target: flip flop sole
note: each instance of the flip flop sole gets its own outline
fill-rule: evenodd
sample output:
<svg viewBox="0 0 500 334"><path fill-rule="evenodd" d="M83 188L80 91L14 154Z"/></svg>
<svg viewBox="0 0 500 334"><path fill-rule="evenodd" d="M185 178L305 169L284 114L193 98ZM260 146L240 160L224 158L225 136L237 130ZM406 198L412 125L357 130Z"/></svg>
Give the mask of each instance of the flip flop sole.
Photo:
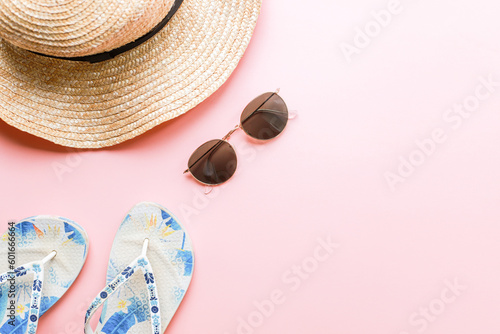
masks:
<svg viewBox="0 0 500 334"><path fill-rule="evenodd" d="M193 272L194 260L191 241L185 229L175 216L165 208L155 203L143 202L131 209L120 226L113 243L107 273L107 285L119 274L136 258L140 255L145 239L150 239L147 254L153 269L157 286L163 333L167 327L180 304L189 286ZM96 334L142 334L151 332L148 290L143 275L135 274L104 303Z"/></svg>

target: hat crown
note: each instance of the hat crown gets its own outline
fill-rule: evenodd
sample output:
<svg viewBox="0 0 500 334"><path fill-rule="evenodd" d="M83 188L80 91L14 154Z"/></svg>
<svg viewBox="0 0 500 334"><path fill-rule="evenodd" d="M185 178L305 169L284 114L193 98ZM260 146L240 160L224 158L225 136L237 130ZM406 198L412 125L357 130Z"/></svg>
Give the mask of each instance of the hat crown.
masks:
<svg viewBox="0 0 500 334"><path fill-rule="evenodd" d="M133 41L147 33L163 20L174 4L174 0L127 0L121 1L107 0L0 0L0 37L13 44L25 49L44 54L62 57L76 57L96 54L117 48Z"/></svg>

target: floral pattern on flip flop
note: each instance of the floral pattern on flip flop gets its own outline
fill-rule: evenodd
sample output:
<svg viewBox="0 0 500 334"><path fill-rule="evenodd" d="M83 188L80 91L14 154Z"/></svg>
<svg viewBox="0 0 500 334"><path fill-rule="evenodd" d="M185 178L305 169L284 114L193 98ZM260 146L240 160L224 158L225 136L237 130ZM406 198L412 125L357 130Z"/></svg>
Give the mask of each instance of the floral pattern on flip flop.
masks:
<svg viewBox="0 0 500 334"><path fill-rule="evenodd" d="M161 324L160 310L158 301L157 292L153 270L146 256L141 255L128 266L112 281L101 291L91 304L86 313L85 320L86 327L91 317L98 308L124 283L135 273L137 269L141 270L144 274L144 278L149 292L149 306L152 329L154 334L160 334ZM102 333L108 333L108 329L111 330L118 328L115 326L123 326L123 333L126 333L130 327L134 325L136 322L145 321L146 317L136 319L128 318L126 312L121 311L111 316L102 329ZM121 300L117 308L123 308L127 307L127 302ZM129 321L124 321L124 319L133 319ZM129 306L133 305L131 300ZM130 310L130 306L126 309Z"/></svg>

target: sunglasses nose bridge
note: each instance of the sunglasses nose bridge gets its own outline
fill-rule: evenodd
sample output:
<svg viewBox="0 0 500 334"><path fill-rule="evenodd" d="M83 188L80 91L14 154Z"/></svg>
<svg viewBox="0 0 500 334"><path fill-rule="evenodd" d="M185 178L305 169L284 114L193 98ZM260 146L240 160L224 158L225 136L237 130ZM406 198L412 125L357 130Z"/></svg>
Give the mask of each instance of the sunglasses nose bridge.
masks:
<svg viewBox="0 0 500 334"><path fill-rule="evenodd" d="M240 126L242 125L238 124L223 137L222 140L224 140L224 141L230 138L231 135L236 131L242 127Z"/></svg>

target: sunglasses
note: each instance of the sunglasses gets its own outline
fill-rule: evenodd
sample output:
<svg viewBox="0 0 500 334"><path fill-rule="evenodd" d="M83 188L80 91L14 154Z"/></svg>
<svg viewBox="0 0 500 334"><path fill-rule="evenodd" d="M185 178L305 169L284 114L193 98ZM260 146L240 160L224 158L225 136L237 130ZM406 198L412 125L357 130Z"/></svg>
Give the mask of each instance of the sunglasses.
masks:
<svg viewBox="0 0 500 334"><path fill-rule="evenodd" d="M196 149L191 156L188 162L188 169L184 173L190 172L193 177L199 182L210 186L219 185L225 182L233 176L236 170L237 164L237 158L236 153L232 145L227 141L232 134L237 130L241 128L246 134L255 139L264 141L277 137L284 129L289 119L289 115L287 107L284 101L278 94L279 91L265 93L252 100L244 109L241 115L239 124L221 139L216 139L208 141Z"/></svg>

